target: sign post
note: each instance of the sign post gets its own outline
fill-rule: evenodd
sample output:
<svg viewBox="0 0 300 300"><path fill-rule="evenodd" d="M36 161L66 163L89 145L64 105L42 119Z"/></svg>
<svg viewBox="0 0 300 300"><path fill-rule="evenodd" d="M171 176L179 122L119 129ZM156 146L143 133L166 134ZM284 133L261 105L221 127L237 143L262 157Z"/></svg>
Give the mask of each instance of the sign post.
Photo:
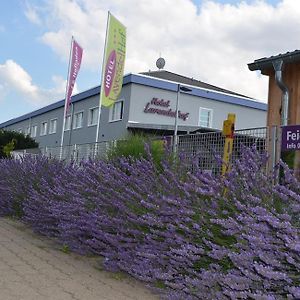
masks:
<svg viewBox="0 0 300 300"><path fill-rule="evenodd" d="M225 173L230 169L229 165L232 153L234 136L235 115L236 114L229 113L227 118L223 123L223 130L222 132L225 137L225 142L223 155L222 174L223 175L227 174Z"/></svg>

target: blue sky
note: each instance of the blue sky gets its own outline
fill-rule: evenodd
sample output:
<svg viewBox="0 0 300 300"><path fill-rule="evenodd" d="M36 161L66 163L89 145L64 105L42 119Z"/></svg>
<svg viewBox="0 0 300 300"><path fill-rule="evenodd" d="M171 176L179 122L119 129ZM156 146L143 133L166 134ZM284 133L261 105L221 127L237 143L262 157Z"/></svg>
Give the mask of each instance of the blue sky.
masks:
<svg viewBox="0 0 300 300"><path fill-rule="evenodd" d="M72 33L84 49L82 67L78 76L75 93L99 85L100 79L107 11L109 10L127 26L128 42L125 72L139 72L156 69L155 62L161 52L166 61L166 70L192 77L266 101L267 82L265 78L248 70L247 64L258 58L297 49L300 41L290 39L299 36L300 11L293 0L244 1L222 0L215 1L185 0L129 0L125 1L115 0L108 1L94 0L12 0L0 2L0 123L64 98L70 42Z"/></svg>
<svg viewBox="0 0 300 300"><path fill-rule="evenodd" d="M246 0L242 1L238 0L217 0L219 1L214 1L222 4L226 4L237 5L242 2L245 2L250 4L258 1L252 0ZM269 3L275 5L282 1L279 0L266 0L268 1L263 1ZM196 5L200 5L205 1L201 0L193 0L193 1Z"/></svg>

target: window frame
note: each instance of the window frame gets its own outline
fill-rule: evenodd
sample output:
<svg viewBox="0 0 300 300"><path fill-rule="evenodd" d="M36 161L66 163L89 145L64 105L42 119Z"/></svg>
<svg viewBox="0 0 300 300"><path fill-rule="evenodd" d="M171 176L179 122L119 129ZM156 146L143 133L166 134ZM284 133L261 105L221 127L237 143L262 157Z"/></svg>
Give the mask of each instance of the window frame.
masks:
<svg viewBox="0 0 300 300"><path fill-rule="evenodd" d="M213 110L214 109L202 107L199 107L198 123L198 127L199 126L203 128L212 128L213 111ZM200 120L201 115L201 111L209 111L210 113L209 115L208 126L202 126L201 123L201 118Z"/></svg>
<svg viewBox="0 0 300 300"><path fill-rule="evenodd" d="M80 111L79 111L75 113L74 112L73 118L72 127L73 131L74 129L78 129L83 128L84 112L84 110ZM78 114L82 114L82 118L81 125L80 127L75 127L76 125L76 115L80 115Z"/></svg>
<svg viewBox="0 0 300 300"><path fill-rule="evenodd" d="M99 114L99 106L97 106L89 108L88 117L88 121L87 126L89 127L93 126L97 126L98 122ZM92 113L91 115L92 110L96 110L94 109L98 109L97 114L96 123L91 123L92 117Z"/></svg>
<svg viewBox="0 0 300 300"><path fill-rule="evenodd" d="M58 119L56 118L52 118L54 119L50 119L49 124L49 134L53 134L57 133L57 123ZM55 122L56 120L55 131L51 131L51 124L54 120Z"/></svg>
<svg viewBox="0 0 300 300"><path fill-rule="evenodd" d="M123 120L124 114L124 101L125 103L124 99L120 99L116 101L115 102L109 109L109 121L110 123L115 122L117 122ZM122 103L121 112L121 117L118 119L113 119L113 110L114 106L118 103Z"/></svg>
<svg viewBox="0 0 300 300"><path fill-rule="evenodd" d="M28 136L26 135L30 136L31 132L31 126L27 126L25 129L25 135Z"/></svg>
<svg viewBox="0 0 300 300"><path fill-rule="evenodd" d="M70 114L66 116L65 121L65 126L64 131L68 131L71 130L71 124L72 118L71 114ZM67 129L66 125L68 124L66 120L68 119L68 117L70 121L69 122L69 126Z"/></svg>
<svg viewBox="0 0 300 300"><path fill-rule="evenodd" d="M40 130L40 136L46 136L48 132L48 121L45 121L41 123ZM43 129L43 124L46 124L45 134L42 129Z"/></svg>
<svg viewBox="0 0 300 300"><path fill-rule="evenodd" d="M35 138L37 137L37 133L38 125L36 124L32 125L31 126L30 137ZM32 129L35 128L35 131ZM35 133L34 135L32 134Z"/></svg>

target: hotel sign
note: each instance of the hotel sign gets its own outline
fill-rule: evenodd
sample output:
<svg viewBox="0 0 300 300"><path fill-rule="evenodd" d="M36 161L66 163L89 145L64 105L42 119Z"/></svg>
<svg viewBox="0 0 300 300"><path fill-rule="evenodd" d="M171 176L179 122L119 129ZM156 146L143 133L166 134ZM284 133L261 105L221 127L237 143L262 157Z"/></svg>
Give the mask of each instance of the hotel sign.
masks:
<svg viewBox="0 0 300 300"><path fill-rule="evenodd" d="M144 113L149 113L161 115L174 118L176 117L176 109L174 110L173 111L170 107L170 100L166 100L157 98L152 98L152 100L146 104L146 105L144 109ZM187 120L190 113L186 112L182 112L178 109L178 118L183 120L183 122Z"/></svg>
<svg viewBox="0 0 300 300"><path fill-rule="evenodd" d="M283 151L300 150L300 125L293 125L289 126L286 126L282 127L282 137L281 150Z"/></svg>

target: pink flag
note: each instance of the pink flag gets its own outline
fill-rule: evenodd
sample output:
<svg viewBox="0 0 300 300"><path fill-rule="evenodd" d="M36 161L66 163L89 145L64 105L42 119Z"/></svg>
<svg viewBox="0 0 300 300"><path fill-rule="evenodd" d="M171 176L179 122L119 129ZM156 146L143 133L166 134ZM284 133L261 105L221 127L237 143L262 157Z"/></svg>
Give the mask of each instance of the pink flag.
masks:
<svg viewBox="0 0 300 300"><path fill-rule="evenodd" d="M71 97L74 86L80 67L82 58L83 50L77 42L76 42L73 38L71 47L73 48L71 50L70 69L67 84L65 111L65 116L69 113L71 101Z"/></svg>

